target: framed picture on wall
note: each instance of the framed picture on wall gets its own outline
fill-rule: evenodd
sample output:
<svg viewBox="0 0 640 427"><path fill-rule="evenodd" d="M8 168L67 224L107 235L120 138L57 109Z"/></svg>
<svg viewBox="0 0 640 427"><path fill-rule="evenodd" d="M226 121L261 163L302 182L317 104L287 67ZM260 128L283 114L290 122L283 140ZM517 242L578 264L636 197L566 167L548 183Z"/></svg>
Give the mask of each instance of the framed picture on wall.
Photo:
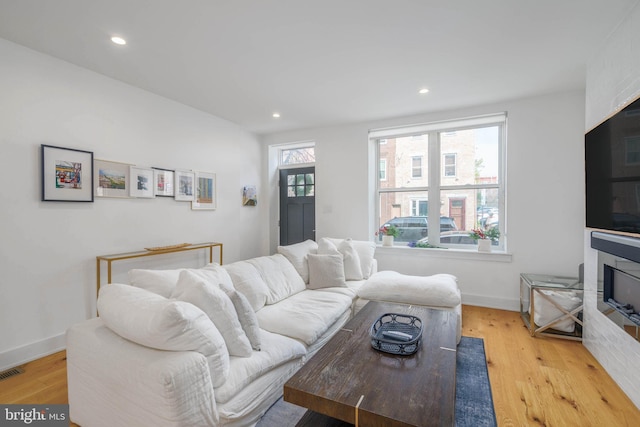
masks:
<svg viewBox="0 0 640 427"><path fill-rule="evenodd" d="M174 197L176 201L189 201L191 202L195 200L195 173L190 171L185 171L175 170L174 191Z"/></svg>
<svg viewBox="0 0 640 427"><path fill-rule="evenodd" d="M212 210L216 209L216 177L214 173L202 172L195 172L195 180L196 190L195 199L192 203L192 210Z"/></svg>
<svg viewBox="0 0 640 427"><path fill-rule="evenodd" d="M243 206L257 206L257 190L255 185L248 185L243 187L243 193L242 202Z"/></svg>
<svg viewBox="0 0 640 427"><path fill-rule="evenodd" d="M154 198L154 174L152 168L147 168L135 166L130 166L129 193L131 197L144 198Z"/></svg>
<svg viewBox="0 0 640 427"><path fill-rule="evenodd" d="M41 190L41 201L47 201L94 202L93 183L93 152L47 145L42 144L41 149L41 177L42 181Z"/></svg>
<svg viewBox="0 0 640 427"><path fill-rule="evenodd" d="M154 173L154 179L155 195L165 197L174 197L174 171L165 169L157 168L152 168Z"/></svg>
<svg viewBox="0 0 640 427"><path fill-rule="evenodd" d="M129 198L129 193L128 187L131 164L96 159L94 162L94 174L95 196L100 197Z"/></svg>

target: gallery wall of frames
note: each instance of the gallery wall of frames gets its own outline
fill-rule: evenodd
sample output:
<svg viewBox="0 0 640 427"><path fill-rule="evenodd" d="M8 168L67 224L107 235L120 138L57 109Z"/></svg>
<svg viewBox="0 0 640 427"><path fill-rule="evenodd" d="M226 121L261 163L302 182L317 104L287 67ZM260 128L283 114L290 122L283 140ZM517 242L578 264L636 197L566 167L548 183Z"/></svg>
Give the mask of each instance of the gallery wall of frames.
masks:
<svg viewBox="0 0 640 427"><path fill-rule="evenodd" d="M190 202L192 210L216 210L216 174L211 172L149 167L94 158L93 152L69 148L52 146L42 144L41 149L42 201L94 202L94 198L145 198L170 197L180 202ZM251 196L255 200L255 187ZM243 201L243 204L252 205Z"/></svg>

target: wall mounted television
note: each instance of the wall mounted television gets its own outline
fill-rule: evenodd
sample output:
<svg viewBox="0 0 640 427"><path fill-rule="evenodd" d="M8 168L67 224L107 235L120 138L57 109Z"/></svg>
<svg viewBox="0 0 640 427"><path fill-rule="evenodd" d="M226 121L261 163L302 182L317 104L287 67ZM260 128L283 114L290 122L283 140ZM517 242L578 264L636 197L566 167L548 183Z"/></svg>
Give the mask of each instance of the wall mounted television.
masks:
<svg viewBox="0 0 640 427"><path fill-rule="evenodd" d="M640 238L640 99L638 99L593 129L585 134L586 227L634 235Z"/></svg>

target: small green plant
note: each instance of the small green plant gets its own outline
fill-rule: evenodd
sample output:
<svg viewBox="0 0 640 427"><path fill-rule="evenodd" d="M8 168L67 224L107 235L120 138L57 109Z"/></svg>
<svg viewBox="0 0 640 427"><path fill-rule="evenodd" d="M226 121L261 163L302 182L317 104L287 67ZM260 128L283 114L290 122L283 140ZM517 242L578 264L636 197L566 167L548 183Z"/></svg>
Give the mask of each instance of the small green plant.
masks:
<svg viewBox="0 0 640 427"><path fill-rule="evenodd" d="M488 239L492 241L498 241L500 236L500 231L494 227L487 230L479 229L473 229L468 235L475 241L482 239Z"/></svg>
<svg viewBox="0 0 640 427"><path fill-rule="evenodd" d="M427 242L423 241L413 241L408 243L409 248L410 247L417 248L431 248L448 249L439 246L433 245Z"/></svg>
<svg viewBox="0 0 640 427"><path fill-rule="evenodd" d="M397 227L393 225L389 225L387 226L381 227L379 231L379 234L389 236L397 237L399 232L398 231Z"/></svg>

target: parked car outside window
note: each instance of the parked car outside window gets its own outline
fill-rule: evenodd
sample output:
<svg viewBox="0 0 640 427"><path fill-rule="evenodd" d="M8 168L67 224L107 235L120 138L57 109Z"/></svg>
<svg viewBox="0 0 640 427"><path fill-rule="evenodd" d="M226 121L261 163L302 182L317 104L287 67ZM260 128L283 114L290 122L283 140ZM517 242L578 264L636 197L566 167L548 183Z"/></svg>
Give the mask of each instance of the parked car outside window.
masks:
<svg viewBox="0 0 640 427"><path fill-rule="evenodd" d="M387 227L392 225L396 227L398 231L398 236L393 240L399 242L406 242L417 241L428 236L428 224L426 216L413 216L409 217L396 217L384 223L380 228ZM458 230L457 229L454 218L443 216L440 219L440 228L441 232ZM381 233L379 233L379 238L381 241Z"/></svg>

